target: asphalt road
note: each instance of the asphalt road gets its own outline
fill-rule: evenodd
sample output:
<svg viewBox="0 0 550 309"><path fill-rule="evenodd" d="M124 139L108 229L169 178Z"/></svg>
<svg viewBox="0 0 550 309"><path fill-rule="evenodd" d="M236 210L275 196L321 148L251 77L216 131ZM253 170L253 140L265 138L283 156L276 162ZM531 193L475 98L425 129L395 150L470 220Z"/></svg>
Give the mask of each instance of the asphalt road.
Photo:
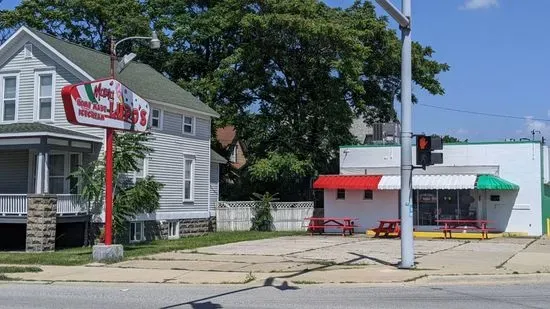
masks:
<svg viewBox="0 0 550 309"><path fill-rule="evenodd" d="M7 283L0 283L0 308L189 308L206 309L229 308L298 308L302 309L337 308L410 308L417 309L489 308L507 309L512 308L550 308L550 285L541 284L484 286L477 285L473 286L458 285L437 287L429 286L400 286L372 287L352 285L301 285L297 288L283 286L200 286L161 284L94 284L72 283L41 284L33 283Z"/></svg>

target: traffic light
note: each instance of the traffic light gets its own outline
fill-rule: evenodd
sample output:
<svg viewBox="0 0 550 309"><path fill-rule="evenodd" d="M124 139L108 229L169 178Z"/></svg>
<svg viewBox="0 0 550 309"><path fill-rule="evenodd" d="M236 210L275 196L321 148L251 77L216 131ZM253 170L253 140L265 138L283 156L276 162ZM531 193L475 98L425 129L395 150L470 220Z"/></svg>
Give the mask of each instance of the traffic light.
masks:
<svg viewBox="0 0 550 309"><path fill-rule="evenodd" d="M426 166L443 163L443 154L438 152L432 152L435 150L443 150L443 144L442 139L438 136L416 135L416 164L425 168Z"/></svg>

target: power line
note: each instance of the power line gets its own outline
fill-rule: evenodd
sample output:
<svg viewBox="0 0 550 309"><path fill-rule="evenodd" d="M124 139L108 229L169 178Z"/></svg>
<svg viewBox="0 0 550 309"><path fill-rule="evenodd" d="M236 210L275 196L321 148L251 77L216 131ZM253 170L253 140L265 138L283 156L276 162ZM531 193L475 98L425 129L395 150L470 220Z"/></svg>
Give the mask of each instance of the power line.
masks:
<svg viewBox="0 0 550 309"><path fill-rule="evenodd" d="M503 118L521 120L533 120L546 122L550 122L550 119L535 118L527 117L514 116L510 115L497 114L480 112L465 110L458 109L445 107L433 105L421 103L417 103L416 105L418 105L437 109L455 112L485 116Z"/></svg>

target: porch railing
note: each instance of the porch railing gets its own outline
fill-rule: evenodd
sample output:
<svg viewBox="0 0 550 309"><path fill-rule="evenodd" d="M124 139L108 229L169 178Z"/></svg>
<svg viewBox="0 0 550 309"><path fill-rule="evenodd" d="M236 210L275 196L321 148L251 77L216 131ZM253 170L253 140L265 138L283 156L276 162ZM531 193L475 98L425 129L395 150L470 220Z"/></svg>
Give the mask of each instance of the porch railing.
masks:
<svg viewBox="0 0 550 309"><path fill-rule="evenodd" d="M27 194L0 194L0 216L21 216L27 214L28 199ZM87 204L79 195L67 194L57 194L57 211L58 215L74 215L87 213Z"/></svg>
<svg viewBox="0 0 550 309"><path fill-rule="evenodd" d="M17 215L19 216L27 214L27 194L0 194L0 215Z"/></svg>
<svg viewBox="0 0 550 309"><path fill-rule="evenodd" d="M59 215L78 214L87 213L87 204L79 195L69 194L57 194L57 212Z"/></svg>

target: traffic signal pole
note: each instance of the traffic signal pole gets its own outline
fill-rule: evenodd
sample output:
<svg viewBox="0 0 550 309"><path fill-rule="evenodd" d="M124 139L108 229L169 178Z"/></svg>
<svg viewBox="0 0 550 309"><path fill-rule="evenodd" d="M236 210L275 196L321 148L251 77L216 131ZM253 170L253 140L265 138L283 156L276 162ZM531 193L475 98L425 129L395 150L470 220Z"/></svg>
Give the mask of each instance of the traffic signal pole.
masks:
<svg viewBox="0 0 550 309"><path fill-rule="evenodd" d="M402 0L402 14L409 19L409 25L406 27L401 26L402 36L402 52L401 75L401 124L402 128L401 135L401 200L401 262L399 267L407 269L415 267L414 258L413 227L412 183L412 82L412 48L410 20L411 12L411 0Z"/></svg>
<svg viewBox="0 0 550 309"><path fill-rule="evenodd" d="M376 0L378 4L399 23L402 34L402 51L401 74L401 166L400 172L401 176L400 204L401 214L401 259L400 268L409 269L415 267L414 256L413 231L412 183L412 117L412 61L411 48L412 48L410 19L411 15L411 0L402 0L402 7L401 12L393 6L389 0Z"/></svg>

